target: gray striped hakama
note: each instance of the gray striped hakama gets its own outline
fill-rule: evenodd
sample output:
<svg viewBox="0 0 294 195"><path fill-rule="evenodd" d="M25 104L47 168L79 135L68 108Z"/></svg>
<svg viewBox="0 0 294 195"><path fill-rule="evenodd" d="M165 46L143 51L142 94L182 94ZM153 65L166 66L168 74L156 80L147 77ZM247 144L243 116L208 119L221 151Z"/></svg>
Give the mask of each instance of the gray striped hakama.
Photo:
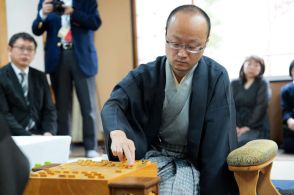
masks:
<svg viewBox="0 0 294 195"><path fill-rule="evenodd" d="M199 188L199 181L200 173L196 169L192 163L182 158L184 154L168 151L164 149L160 149L160 151L156 150L151 150L146 153L145 158L153 162L156 162L158 167L158 176L160 176L160 195L196 195L200 193Z"/></svg>

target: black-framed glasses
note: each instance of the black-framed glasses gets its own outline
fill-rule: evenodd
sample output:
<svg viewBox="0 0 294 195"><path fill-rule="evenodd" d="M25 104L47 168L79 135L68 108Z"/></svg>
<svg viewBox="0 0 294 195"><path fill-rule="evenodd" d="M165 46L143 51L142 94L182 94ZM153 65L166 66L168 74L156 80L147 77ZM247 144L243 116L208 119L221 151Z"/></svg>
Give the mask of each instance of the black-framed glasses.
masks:
<svg viewBox="0 0 294 195"><path fill-rule="evenodd" d="M29 53L33 53L35 50L36 49L32 47L28 47L15 45L14 47L13 45L13 48L17 48L18 49L23 53L26 51Z"/></svg>
<svg viewBox="0 0 294 195"><path fill-rule="evenodd" d="M170 48L175 50L179 50L183 49L188 52L194 54L200 53L206 46L206 43L205 46L201 47L201 46L199 47L198 45L197 47L189 45L177 43L178 42L174 42L166 40L166 42Z"/></svg>

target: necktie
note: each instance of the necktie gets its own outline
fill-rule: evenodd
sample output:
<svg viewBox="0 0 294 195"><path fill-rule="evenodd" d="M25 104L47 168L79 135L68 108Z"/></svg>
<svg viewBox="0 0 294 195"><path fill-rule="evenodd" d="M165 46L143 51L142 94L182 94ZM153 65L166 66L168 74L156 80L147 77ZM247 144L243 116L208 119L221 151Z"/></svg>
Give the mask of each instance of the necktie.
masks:
<svg viewBox="0 0 294 195"><path fill-rule="evenodd" d="M27 74L24 72L20 72L22 73L19 73L21 77L20 83L23 90L24 96L26 99L27 104L29 104L29 102L27 97L28 93L28 89ZM25 129L28 130L32 129L35 125L35 123L33 119L32 118L31 116L30 118L28 124Z"/></svg>
<svg viewBox="0 0 294 195"><path fill-rule="evenodd" d="M72 34L70 29L65 36L64 39L66 43L71 43L72 41Z"/></svg>
<svg viewBox="0 0 294 195"><path fill-rule="evenodd" d="M28 85L26 81L27 74L24 72L20 72L22 73L19 73L21 77L20 83L22 87L24 95L24 96L27 100L28 90Z"/></svg>

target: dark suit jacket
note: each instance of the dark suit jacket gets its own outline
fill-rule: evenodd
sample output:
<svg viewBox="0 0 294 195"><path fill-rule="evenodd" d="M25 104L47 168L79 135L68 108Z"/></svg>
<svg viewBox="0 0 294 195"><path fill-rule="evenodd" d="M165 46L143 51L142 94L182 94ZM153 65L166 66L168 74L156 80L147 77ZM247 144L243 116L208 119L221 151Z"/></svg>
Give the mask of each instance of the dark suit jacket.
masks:
<svg viewBox="0 0 294 195"><path fill-rule="evenodd" d="M73 5L74 11L71 17L71 21L70 21L73 40L74 49L81 72L88 76L92 76L96 74L98 69L97 55L96 50L94 44L94 31L98 29L101 24L101 20L97 8L97 4L96 0L73 0ZM35 35L42 35L46 30L47 34L47 38L45 46L45 70L48 74L57 71L57 67L60 60L61 51L60 46L60 39L57 35L59 30L61 27L61 16L55 13L50 13L43 22L39 14L39 11L42 7L43 0L39 1L37 16L32 25L32 30Z"/></svg>
<svg viewBox="0 0 294 195"><path fill-rule="evenodd" d="M294 118L294 86L293 82L291 82L281 88L281 107L282 111L283 127L283 133L284 139L289 138L293 139L294 137L294 132L288 128L287 121L290 118ZM294 143L291 144L292 146ZM290 140L289 142L291 142ZM290 145L290 143L288 144Z"/></svg>
<svg viewBox="0 0 294 195"><path fill-rule="evenodd" d="M0 165L0 195L19 195L23 194L29 175L29 163L27 159L17 146L12 139L6 121L5 123L4 117L0 113L0 128L1 126L0 135L0 158L1 156Z"/></svg>
<svg viewBox="0 0 294 195"><path fill-rule="evenodd" d="M235 194L237 189L232 173L228 171L226 160L228 153L237 147L237 138L235 128L235 112L234 103L230 89L230 82L226 70L216 62L211 59L206 57L202 57L198 64L198 66L194 72L190 102L189 126L187 139L188 157L200 172L200 190L202 195L223 195L231 193ZM165 65L166 57L158 57L155 61L145 65L141 65L126 76L114 89L109 100L105 104L102 111L102 119L105 135L107 152L110 160L117 160L111 153L110 144L111 141L109 135L112 130L119 129L124 130L129 139L134 141L136 149L136 159L140 159L144 157L146 152L151 149L151 145L155 145L158 141L158 132L160 128L161 122L162 109L165 95Z"/></svg>
<svg viewBox="0 0 294 195"><path fill-rule="evenodd" d="M22 88L14 71L10 63L0 69L0 110L4 115L7 121L11 131L12 135L30 135L31 133L36 134L42 134L45 132L50 132L55 135L56 131L56 112L55 107L52 101L50 89L48 85L47 79L45 74L33 68L29 67L29 76L28 74L29 86L28 99L30 103L29 106L26 102L23 92ZM36 124L35 128L30 132L25 130L25 128L29 122L31 116Z"/></svg>
<svg viewBox="0 0 294 195"><path fill-rule="evenodd" d="M287 120L292 117L293 119L294 117L294 86L293 82L291 82L281 88L281 101L282 115L283 123L286 124L287 124Z"/></svg>

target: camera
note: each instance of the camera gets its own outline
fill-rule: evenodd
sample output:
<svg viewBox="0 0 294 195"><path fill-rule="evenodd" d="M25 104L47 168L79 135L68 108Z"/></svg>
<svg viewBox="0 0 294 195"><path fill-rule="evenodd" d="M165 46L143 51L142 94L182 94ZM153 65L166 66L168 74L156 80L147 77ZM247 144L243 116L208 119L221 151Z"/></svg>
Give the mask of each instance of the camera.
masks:
<svg viewBox="0 0 294 195"><path fill-rule="evenodd" d="M52 2L53 8L53 12L54 12L60 15L63 15L64 11L64 6L63 8L64 2L61 0L53 0Z"/></svg>

